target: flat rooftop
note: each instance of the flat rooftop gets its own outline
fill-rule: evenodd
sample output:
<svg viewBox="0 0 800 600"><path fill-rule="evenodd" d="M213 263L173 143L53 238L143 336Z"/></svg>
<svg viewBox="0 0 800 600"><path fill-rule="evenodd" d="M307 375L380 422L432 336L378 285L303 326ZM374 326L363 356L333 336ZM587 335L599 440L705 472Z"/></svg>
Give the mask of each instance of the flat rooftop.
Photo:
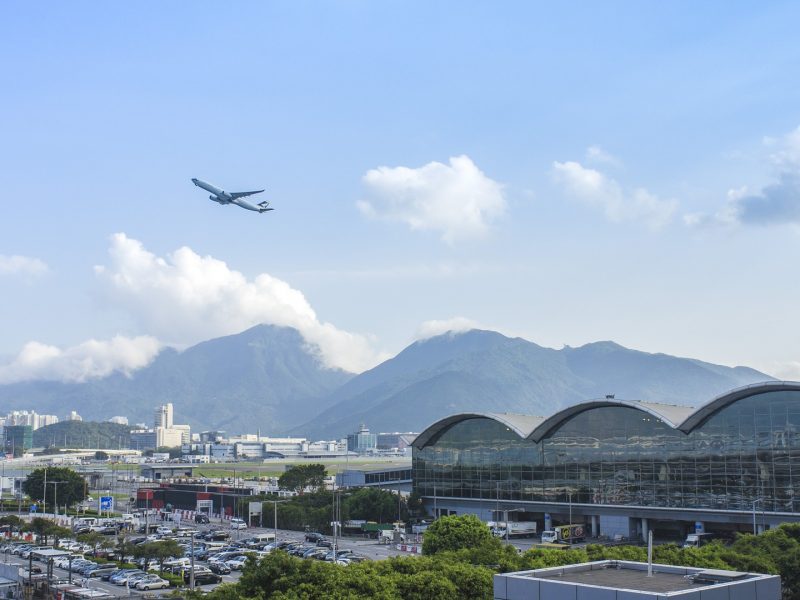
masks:
<svg viewBox="0 0 800 600"><path fill-rule="evenodd" d="M605 568L581 571L565 570L559 573L540 573L535 577L566 582L611 588L662 593L703 588L707 586L708 582L698 583L694 582L683 574L660 572L654 567L654 574L649 578L646 571L633 570L625 568L618 568L614 565L610 565Z"/></svg>
<svg viewBox="0 0 800 600"><path fill-rule="evenodd" d="M494 600L538 600L573 599L578 598L603 600L623 598L617 593L623 593L625 600L642 599L687 599L697 600L709 590L713 590L712 598L728 598L728 588L736 588L735 597L751 600L780 600L781 592L780 577L772 575L672 565L653 564L653 575L648 577L648 564L621 560L605 560L599 561L494 575Z"/></svg>

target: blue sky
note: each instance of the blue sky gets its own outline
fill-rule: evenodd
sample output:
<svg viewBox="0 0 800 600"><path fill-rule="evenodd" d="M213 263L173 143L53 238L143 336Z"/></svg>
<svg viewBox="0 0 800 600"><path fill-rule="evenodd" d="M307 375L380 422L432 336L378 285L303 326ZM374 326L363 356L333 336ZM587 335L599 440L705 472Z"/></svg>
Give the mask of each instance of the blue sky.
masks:
<svg viewBox="0 0 800 600"><path fill-rule="evenodd" d="M647 351L677 354L729 365L746 364L785 378L800 378L797 260L800 240L800 47L795 38L800 6L789 2L465 3L461 2L11 3L3 4L0 176L5 196L0 220L1 382L39 377L77 379L140 368L165 344L181 346L264 322L296 326L329 365L361 370L423 335L475 324L555 347L606 339ZM214 204L188 181L197 176L230 190L266 189L275 211L261 215Z"/></svg>

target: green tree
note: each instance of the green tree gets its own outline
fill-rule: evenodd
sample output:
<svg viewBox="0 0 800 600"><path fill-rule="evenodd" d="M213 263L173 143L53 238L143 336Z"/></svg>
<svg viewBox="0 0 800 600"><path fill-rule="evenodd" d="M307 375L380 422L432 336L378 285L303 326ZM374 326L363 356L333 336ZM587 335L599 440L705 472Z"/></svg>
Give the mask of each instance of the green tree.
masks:
<svg viewBox="0 0 800 600"><path fill-rule="evenodd" d="M5 515L2 517L0 517L0 526L8 526L14 529L19 530L26 524L21 518L16 515Z"/></svg>
<svg viewBox="0 0 800 600"><path fill-rule="evenodd" d="M345 502L350 518L384 523L394 521L399 517L403 520L407 518L408 512L405 501L400 500L400 512L398 516L398 495L389 491L376 488L361 488L346 498Z"/></svg>
<svg viewBox="0 0 800 600"><path fill-rule="evenodd" d="M288 468L279 478L278 484L281 489L295 491L301 494L307 487L314 491L322 487L326 473L325 466L321 464L311 464L307 465L295 465Z"/></svg>
<svg viewBox="0 0 800 600"><path fill-rule="evenodd" d="M98 547L110 547L109 540L106 536L94 531L90 531L90 532L78 535L76 540L84 544L91 546L93 550L92 551L93 556L97 556Z"/></svg>
<svg viewBox="0 0 800 600"><path fill-rule="evenodd" d="M31 472L22 483L22 489L31 499L39 501L45 499L46 507L54 507L56 499L60 505L71 506L76 503L83 501L86 497L86 484L84 478L72 469L65 467L47 467L36 469ZM47 490L45 490L45 479L47 483Z"/></svg>
<svg viewBox="0 0 800 600"><path fill-rule="evenodd" d="M468 515L458 516L457 515L441 517L429 526L425 534L423 544L423 554L432 555L442 551L451 551L469 548L500 546L500 542L491 533L487 525L474 515Z"/></svg>
<svg viewBox="0 0 800 600"><path fill-rule="evenodd" d="M53 525L52 521L41 517L34 517L25 528L26 530L35 534L42 544L47 545L50 527Z"/></svg>
<svg viewBox="0 0 800 600"><path fill-rule="evenodd" d="M179 544L174 540L170 539L140 544L135 548L134 555L137 558L143 558L147 560L156 560L159 565L159 572L163 572L163 564L168 558L179 557L183 555L183 550Z"/></svg>

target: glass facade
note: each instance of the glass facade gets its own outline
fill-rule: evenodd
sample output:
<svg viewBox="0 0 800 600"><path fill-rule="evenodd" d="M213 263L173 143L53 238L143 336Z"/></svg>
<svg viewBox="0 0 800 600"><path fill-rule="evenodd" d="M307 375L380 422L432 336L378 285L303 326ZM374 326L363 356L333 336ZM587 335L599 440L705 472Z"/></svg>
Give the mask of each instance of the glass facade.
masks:
<svg viewBox="0 0 800 600"><path fill-rule="evenodd" d="M469 499L567 502L570 494L574 503L587 504L727 510L751 510L756 500L760 511L800 513L800 391L771 391L742 398L718 410L687 434L674 428L648 412L628 406L604 406L592 408L566 419L538 442L520 437L506 426L490 418L470 418L457 422L434 435L422 448L413 447L413 488L423 496L452 497Z"/></svg>

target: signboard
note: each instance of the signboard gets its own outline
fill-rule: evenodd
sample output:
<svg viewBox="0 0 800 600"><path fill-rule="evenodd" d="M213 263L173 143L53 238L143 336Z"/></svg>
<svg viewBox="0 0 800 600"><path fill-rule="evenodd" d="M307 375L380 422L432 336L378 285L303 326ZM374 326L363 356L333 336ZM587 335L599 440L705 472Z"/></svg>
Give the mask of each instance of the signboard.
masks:
<svg viewBox="0 0 800 600"><path fill-rule="evenodd" d="M30 504L30 512L33 513L37 512L38 508L36 504L32 504L31 506Z"/></svg>
<svg viewBox="0 0 800 600"><path fill-rule="evenodd" d="M113 496L100 496L100 510L105 510L109 511L113 510Z"/></svg>
<svg viewBox="0 0 800 600"><path fill-rule="evenodd" d="M249 513L252 517L252 515L260 515L262 512L262 508L263 506L261 502L249 502Z"/></svg>

